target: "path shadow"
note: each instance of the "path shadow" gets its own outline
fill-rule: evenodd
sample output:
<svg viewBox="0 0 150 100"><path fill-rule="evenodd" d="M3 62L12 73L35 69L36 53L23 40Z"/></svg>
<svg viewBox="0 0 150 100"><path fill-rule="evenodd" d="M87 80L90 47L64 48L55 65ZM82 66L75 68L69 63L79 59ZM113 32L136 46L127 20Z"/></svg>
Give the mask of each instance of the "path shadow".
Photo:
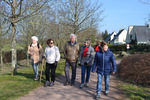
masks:
<svg viewBox="0 0 150 100"><path fill-rule="evenodd" d="M90 87L85 87L81 89L80 86L81 83L78 81L77 82L77 78L81 78L82 77L78 77L76 76L75 86L72 86L74 88L79 89L77 90L82 91L89 95L93 97L93 100L95 98L95 94L92 93L94 93L96 88L91 87L89 86ZM65 87L68 87L66 86L64 86L64 85L66 81L66 80L64 75L60 75L60 76L56 78L56 81L60 83ZM77 71L79 68L81 67L77 67ZM70 83L68 86L71 86ZM77 74L79 74L78 72ZM91 81L90 80L90 82L91 82ZM93 82L92 83L93 85Z"/></svg>
<svg viewBox="0 0 150 100"><path fill-rule="evenodd" d="M22 73L18 72L16 75L22 76L27 78L32 79L34 78L34 74Z"/></svg>

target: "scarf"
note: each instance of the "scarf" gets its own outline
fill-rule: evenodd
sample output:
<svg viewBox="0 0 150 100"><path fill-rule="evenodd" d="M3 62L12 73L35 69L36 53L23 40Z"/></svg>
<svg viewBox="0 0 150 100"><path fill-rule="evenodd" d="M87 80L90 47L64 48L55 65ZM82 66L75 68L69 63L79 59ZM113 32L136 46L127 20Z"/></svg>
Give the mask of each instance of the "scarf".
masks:
<svg viewBox="0 0 150 100"><path fill-rule="evenodd" d="M35 44L32 43L32 46L37 46L37 43Z"/></svg>
<svg viewBox="0 0 150 100"><path fill-rule="evenodd" d="M84 48L83 57L87 57L88 47L86 47Z"/></svg>
<svg viewBox="0 0 150 100"><path fill-rule="evenodd" d="M99 51L99 46L96 46L95 49L96 52Z"/></svg>

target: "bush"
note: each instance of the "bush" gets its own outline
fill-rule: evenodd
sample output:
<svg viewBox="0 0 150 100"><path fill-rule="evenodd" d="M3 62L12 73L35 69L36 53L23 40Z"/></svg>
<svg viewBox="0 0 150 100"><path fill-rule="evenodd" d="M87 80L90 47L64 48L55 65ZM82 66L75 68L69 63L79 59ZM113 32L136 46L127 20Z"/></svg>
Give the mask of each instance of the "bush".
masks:
<svg viewBox="0 0 150 100"><path fill-rule="evenodd" d="M131 56L126 57L122 59L120 66L118 69L118 73L120 78L122 78L127 81L137 84L144 85L150 85L150 53L146 53L144 54L135 54Z"/></svg>
<svg viewBox="0 0 150 100"><path fill-rule="evenodd" d="M26 53L28 53L24 50L17 50L17 61L23 60L26 59ZM11 62L11 51L7 51L9 52L3 52L3 62L6 63Z"/></svg>

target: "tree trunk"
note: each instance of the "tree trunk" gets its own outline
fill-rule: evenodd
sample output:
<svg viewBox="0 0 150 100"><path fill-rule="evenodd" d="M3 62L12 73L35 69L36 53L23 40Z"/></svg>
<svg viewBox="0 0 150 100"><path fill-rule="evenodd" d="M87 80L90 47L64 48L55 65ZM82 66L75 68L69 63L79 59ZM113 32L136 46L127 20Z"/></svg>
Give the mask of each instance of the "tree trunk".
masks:
<svg viewBox="0 0 150 100"><path fill-rule="evenodd" d="M26 65L29 66L29 57L28 52L27 52L26 57L27 57L26 61ZM30 33L27 33L27 44L26 48L28 49L25 50L28 51L29 39L29 35L28 34Z"/></svg>
<svg viewBox="0 0 150 100"><path fill-rule="evenodd" d="M17 73L17 65L16 61L17 57L16 54L17 56L16 51L16 24L17 26L16 20L17 22L16 9L17 9L16 6L17 1L15 0L13 0L12 14L11 21L12 21L11 25L12 23L12 35L11 33L12 37L12 67L13 71L12 69L12 75Z"/></svg>
<svg viewBox="0 0 150 100"><path fill-rule="evenodd" d="M16 23L12 23L12 67L13 71L12 69L12 75L17 73L17 65L16 61L17 57L16 54L17 56L16 51Z"/></svg>
<svg viewBox="0 0 150 100"><path fill-rule="evenodd" d="M1 70L3 70L3 60L2 49L0 53L1 55Z"/></svg>
<svg viewBox="0 0 150 100"><path fill-rule="evenodd" d="M77 34L78 26L77 28L78 23L77 14L77 8L78 10L77 4L77 0L76 3L75 8L74 21L75 21L74 24L74 34Z"/></svg>

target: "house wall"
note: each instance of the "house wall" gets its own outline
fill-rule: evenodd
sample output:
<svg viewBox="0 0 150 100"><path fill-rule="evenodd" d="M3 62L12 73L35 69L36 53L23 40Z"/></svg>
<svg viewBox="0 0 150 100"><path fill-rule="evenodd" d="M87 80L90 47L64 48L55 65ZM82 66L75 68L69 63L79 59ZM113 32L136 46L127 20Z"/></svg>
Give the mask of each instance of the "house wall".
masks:
<svg viewBox="0 0 150 100"><path fill-rule="evenodd" d="M116 31L115 33L114 31L110 38L110 42L114 37L115 34L116 36Z"/></svg>
<svg viewBox="0 0 150 100"><path fill-rule="evenodd" d="M133 26L129 26L128 29L128 31L126 37L126 43L130 43L131 42L130 35L132 35L134 33L133 30Z"/></svg>
<svg viewBox="0 0 150 100"><path fill-rule="evenodd" d="M126 44L126 42L127 30L124 29L121 33L116 39L114 42L114 44Z"/></svg>

